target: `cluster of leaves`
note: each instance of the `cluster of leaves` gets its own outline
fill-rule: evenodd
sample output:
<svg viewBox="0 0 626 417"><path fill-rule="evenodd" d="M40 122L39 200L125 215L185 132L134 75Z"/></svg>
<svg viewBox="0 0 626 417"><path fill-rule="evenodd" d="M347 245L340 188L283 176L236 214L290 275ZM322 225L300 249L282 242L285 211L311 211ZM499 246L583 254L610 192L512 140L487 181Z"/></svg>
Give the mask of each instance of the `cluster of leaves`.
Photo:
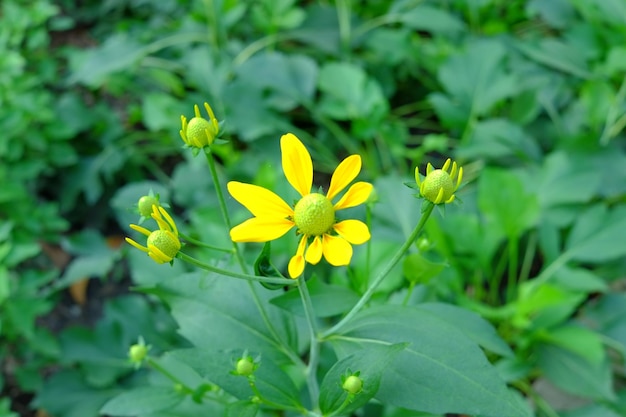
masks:
<svg viewBox="0 0 626 417"><path fill-rule="evenodd" d="M11 20L17 27L0 57L3 106L13 109L0 119L3 127L1 181L0 204L2 214L0 288L3 337L36 341L35 346L54 346L39 339L47 332L34 326L34 318L53 307L50 300L31 302L55 276L24 269L19 284L11 269L39 252L36 238L66 229L55 205L41 204L45 174L68 185L53 195L67 211L85 203L101 222L109 213L95 204L110 200L120 228L136 220L126 209L151 188L184 213L189 235L228 247L226 231L203 159L178 158L178 116L207 100L223 120L230 143L214 149L227 176L286 191L278 173L277 137L290 130L308 143L321 174L329 172L346 153L360 153L380 200L371 209L372 245L355 253L354 265L341 271L318 266L309 290L321 321L347 312L417 221L418 205L402 183L416 166L453 150L470 183L460 195L463 204L430 221L425 235L379 289L372 304L322 351L320 408L328 415L338 411L346 397L338 381L347 368L358 371L365 382L362 396L340 412L348 414L374 396L389 407L367 404L372 415L403 416L457 412L490 416L525 416L529 410L499 382L503 380L534 401L537 416L617 416L625 413L626 301L622 279L626 272L626 153L622 131L626 123L626 6L619 0L340 1L127 1L89 2L80 10L61 2L75 29L88 23L95 48L60 48L69 71L64 85L98 103L86 110L84 97L72 91L53 101L51 91L32 89L33 82L52 84L59 70L44 51L49 42L42 23L59 11L40 0L34 14ZM184 384L178 392L157 373L131 375L123 350L140 333L160 352L180 345L168 327L152 332L146 322L168 322L142 298L116 302L93 331L66 330L61 349L45 353L79 369L58 373L39 390L36 404L60 416L95 415L106 400L124 391L103 408L110 415L266 415L251 400L247 380L231 375L232 361L246 348L263 354L256 383L273 403L298 410L302 387L283 350L301 352L308 342L300 330L302 310L297 293L263 293L279 337L269 330L244 284L187 272L179 262L172 268L155 266L144 254L130 251L127 258L132 282L166 303L192 350L175 350L159 358L157 365ZM53 288L60 289L85 276L104 276L118 257L90 234L88 245ZM283 266L296 244L288 237L273 245L273 263ZM561 411L564 392L585 400L576 410ZM545 388L546 381L560 389L561 398L553 399ZM4 1L2 15L26 9ZM196 255L228 263L207 250ZM495 368L489 366L478 346L488 351ZM397 304L416 305L409 314ZM113 194L116 183L132 182ZM63 30L65 19L50 20ZM137 318L133 328L123 316ZM143 180L147 174L162 184ZM58 393L73 391L71 399Z"/></svg>

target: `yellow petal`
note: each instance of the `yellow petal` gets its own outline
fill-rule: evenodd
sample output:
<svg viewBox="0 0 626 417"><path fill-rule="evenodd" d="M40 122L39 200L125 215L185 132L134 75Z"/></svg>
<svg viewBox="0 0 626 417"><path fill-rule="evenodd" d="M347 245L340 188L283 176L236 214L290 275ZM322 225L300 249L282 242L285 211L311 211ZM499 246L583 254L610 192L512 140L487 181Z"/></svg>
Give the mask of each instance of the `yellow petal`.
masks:
<svg viewBox="0 0 626 417"><path fill-rule="evenodd" d="M352 244L360 244L364 243L370 239L370 233L368 228L366 224L358 220L347 220L336 223L334 226L334 230L343 238Z"/></svg>
<svg viewBox="0 0 626 417"><path fill-rule="evenodd" d="M303 236L300 241L296 254L290 259L288 266L288 270L290 277L294 279L298 277L303 273L305 265L305 260L303 255L306 245L307 240L306 236Z"/></svg>
<svg viewBox="0 0 626 417"><path fill-rule="evenodd" d="M133 240L127 237L126 236L125 241L133 246L138 249L142 251L147 253L148 252L148 248L144 246L139 244Z"/></svg>
<svg viewBox="0 0 626 417"><path fill-rule="evenodd" d="M307 262L314 265L318 263L321 259L322 255L322 242L319 236L316 236L313 241L309 246L306 252L305 258Z"/></svg>
<svg viewBox="0 0 626 417"><path fill-rule="evenodd" d="M337 167L333 173L327 195L327 199L331 200L351 182L356 178L361 169L361 157L358 155L351 155L343 160Z"/></svg>
<svg viewBox="0 0 626 417"><path fill-rule="evenodd" d="M358 182L353 184L340 200L334 205L334 210L339 210L347 208L356 206L363 203L367 200L373 189L372 184L365 182Z"/></svg>
<svg viewBox="0 0 626 417"><path fill-rule="evenodd" d="M231 229L230 234L231 239L235 242L264 242L273 240L282 236L294 226L293 222L287 219L267 218L262 218L256 217L247 220Z"/></svg>
<svg viewBox="0 0 626 417"><path fill-rule="evenodd" d="M332 236L325 234L323 237L323 254L326 260L333 266L341 266L349 264L352 256L352 248L349 242L341 237Z"/></svg>
<svg viewBox="0 0 626 417"><path fill-rule="evenodd" d="M151 231L145 228L134 224L130 224L129 227L134 230L139 232L146 236L149 236L151 233Z"/></svg>
<svg viewBox="0 0 626 417"><path fill-rule="evenodd" d="M281 137L282 166L285 175L290 184L303 196L310 194L313 176L313 170L312 161L309 153L306 148L302 143L295 135L289 133Z"/></svg>
<svg viewBox="0 0 626 417"><path fill-rule="evenodd" d="M236 200L250 211L255 217L262 217L280 219L293 216L293 209L286 204L278 195L260 186L233 181L227 184L228 191Z"/></svg>

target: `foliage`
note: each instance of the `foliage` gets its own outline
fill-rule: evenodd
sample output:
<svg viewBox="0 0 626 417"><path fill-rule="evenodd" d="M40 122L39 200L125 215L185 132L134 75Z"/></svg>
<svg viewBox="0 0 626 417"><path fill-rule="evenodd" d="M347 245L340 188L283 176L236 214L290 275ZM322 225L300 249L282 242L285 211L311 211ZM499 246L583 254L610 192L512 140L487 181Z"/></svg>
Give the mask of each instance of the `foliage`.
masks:
<svg viewBox="0 0 626 417"><path fill-rule="evenodd" d="M57 416L114 415L282 415L357 415L408 416L460 413L479 416L622 416L626 411L625 369L626 341L624 278L626 271L626 152L623 129L626 124L626 6L619 0L347 1L158 1L56 2L2 2L3 27L0 31L0 101L2 105L0 149L0 313L3 371L11 383L36 394L34 405ZM364 207L350 209L350 218L365 219L373 238L355 249L350 266L335 268L324 262L307 267L307 284L281 281L298 242L294 233L266 245L232 245L228 229L250 217L248 212L222 194L226 180L248 182L270 189L290 203L298 198L280 172L279 137L290 131L301 139L315 160L315 184L325 186L338 163L353 153L364 161L360 180L374 183L375 193ZM127 225L138 220L128 209L151 190L170 205L184 245L172 265L158 265L138 250L112 248L104 237L119 231L137 237ZM87 276L118 284L126 274L139 294L107 300L101 319L91 328L68 326L55 337L39 320L63 303L63 290ZM412 198L421 193L412 178L429 164L440 168L449 155L465 170L454 204L433 206ZM197 153L181 149L179 116L192 117L193 105L209 102L218 119L221 138ZM59 273L42 254L42 242L57 243L75 259ZM151 347L139 372L126 358L127 350L141 335ZM255 369L249 376L232 373L239 358L253 357ZM261 285L226 276L254 270L256 276L269 281ZM341 384L353 374L363 381L362 390L345 391ZM58 369L43 383L43 375L53 362ZM0 414L9 414L11 406L3 399Z"/></svg>

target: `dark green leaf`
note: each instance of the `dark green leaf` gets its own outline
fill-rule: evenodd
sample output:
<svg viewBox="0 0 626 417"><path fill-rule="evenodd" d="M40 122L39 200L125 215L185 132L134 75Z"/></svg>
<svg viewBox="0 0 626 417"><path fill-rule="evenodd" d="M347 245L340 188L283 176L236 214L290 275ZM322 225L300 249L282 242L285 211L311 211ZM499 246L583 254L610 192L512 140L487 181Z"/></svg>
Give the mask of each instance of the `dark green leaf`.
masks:
<svg viewBox="0 0 626 417"><path fill-rule="evenodd" d="M309 291L316 316L321 317L328 317L347 312L359 299L356 293L347 288L342 286L325 284L315 277L306 283ZM295 314L304 316L304 311L298 289L293 288L286 293L272 299L271 303Z"/></svg>
<svg viewBox="0 0 626 417"><path fill-rule="evenodd" d="M576 354L562 348L552 345L540 344L537 349L539 365L547 378L554 384L566 392L586 398L610 401L616 399L614 391L613 393L610 363L606 360L597 364L590 363Z"/></svg>
<svg viewBox="0 0 626 417"><path fill-rule="evenodd" d="M145 386L126 391L108 401L101 409L101 413L113 416L133 416L147 414L171 408L183 400L184 394L177 391L172 387Z"/></svg>
<svg viewBox="0 0 626 417"><path fill-rule="evenodd" d="M233 374L237 360L242 357L243 351L221 351L195 348L178 350L168 353L175 358L188 365L199 374L237 398L242 400L247 399L254 395L247 378L240 375ZM295 386L290 377L266 356L262 355L259 360L259 365L254 374L256 386L264 399L279 404L285 408L297 408L299 404L299 391ZM254 352L247 353L254 356Z"/></svg>
<svg viewBox="0 0 626 417"><path fill-rule="evenodd" d="M526 417L531 415L528 407L510 393L478 346L459 330L429 311L418 307L382 306L364 311L348 324L342 333L332 340L339 353L346 354L356 348L381 343L411 343L406 349L400 352L386 370L376 397L384 403L412 409L434 413L456 412L489 417Z"/></svg>
<svg viewBox="0 0 626 417"><path fill-rule="evenodd" d="M364 405L375 395L378 390L384 370L398 353L405 348L407 344L397 344L393 345L369 345L341 359L332 366L323 379L320 389L320 407L324 415L348 414ZM362 389L359 393L355 394L353 399L344 405L349 394L342 388L342 376L357 372L363 384Z"/></svg>

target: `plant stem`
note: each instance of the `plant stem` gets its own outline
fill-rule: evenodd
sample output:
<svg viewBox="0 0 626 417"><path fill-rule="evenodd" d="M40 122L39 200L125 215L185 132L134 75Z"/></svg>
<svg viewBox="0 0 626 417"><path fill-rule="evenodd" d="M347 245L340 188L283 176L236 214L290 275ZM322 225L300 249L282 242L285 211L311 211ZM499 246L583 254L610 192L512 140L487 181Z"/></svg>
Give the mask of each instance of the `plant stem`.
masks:
<svg viewBox="0 0 626 417"><path fill-rule="evenodd" d="M146 362L149 366L156 370L176 384L178 384L188 393L193 393L194 391L192 388L185 385L182 381L159 364L151 357L147 357Z"/></svg>
<svg viewBox="0 0 626 417"><path fill-rule="evenodd" d="M319 387L317 379L317 369L319 361L319 354L320 346L317 337L317 327L315 319L314 311L307 285L302 274L298 279L298 288L302 302L310 333L310 348L309 361L306 372L307 383L313 409L318 409L319 393Z"/></svg>
<svg viewBox="0 0 626 417"><path fill-rule="evenodd" d="M331 328L322 334L322 338L325 338L332 334L337 332L347 324L365 305L369 300L383 280L400 260L408 250L420 233L431 214L435 206L434 204L430 204L424 212L417 225L405 242L394 255L392 258L376 277L373 282L354 307L349 311L347 315Z"/></svg>
<svg viewBox="0 0 626 417"><path fill-rule="evenodd" d="M267 282L271 279L279 283L283 283L290 280L279 278L257 277L255 280L248 279L248 285L252 295L255 304L261 316L264 323L272 336L281 347L284 353L292 360L294 364L302 364L302 362L288 345L284 343L278 332L272 323L265 307L252 281L259 281ZM207 159L214 185L223 219L226 226L230 230L232 226L219 180L215 163L211 149L207 147L204 152ZM247 267L236 242L233 241L233 249L235 256L244 275L251 276L247 274Z"/></svg>
<svg viewBox="0 0 626 417"><path fill-rule="evenodd" d="M243 273L235 272L207 264L182 252L179 251L176 257L184 261L211 272L222 275L245 280L252 282L262 282L287 285L295 285L297 281L289 279L266 277L252 275Z"/></svg>
<svg viewBox="0 0 626 417"><path fill-rule="evenodd" d="M234 249L228 249L214 246L203 242L198 240L179 232L179 236L185 241L194 245L218 251L229 253L234 253Z"/></svg>
<svg viewBox="0 0 626 417"><path fill-rule="evenodd" d="M351 23L350 19L351 9L351 0L336 0L336 6L338 18L339 31L340 41L340 45L342 53L345 58L349 57L350 51Z"/></svg>

